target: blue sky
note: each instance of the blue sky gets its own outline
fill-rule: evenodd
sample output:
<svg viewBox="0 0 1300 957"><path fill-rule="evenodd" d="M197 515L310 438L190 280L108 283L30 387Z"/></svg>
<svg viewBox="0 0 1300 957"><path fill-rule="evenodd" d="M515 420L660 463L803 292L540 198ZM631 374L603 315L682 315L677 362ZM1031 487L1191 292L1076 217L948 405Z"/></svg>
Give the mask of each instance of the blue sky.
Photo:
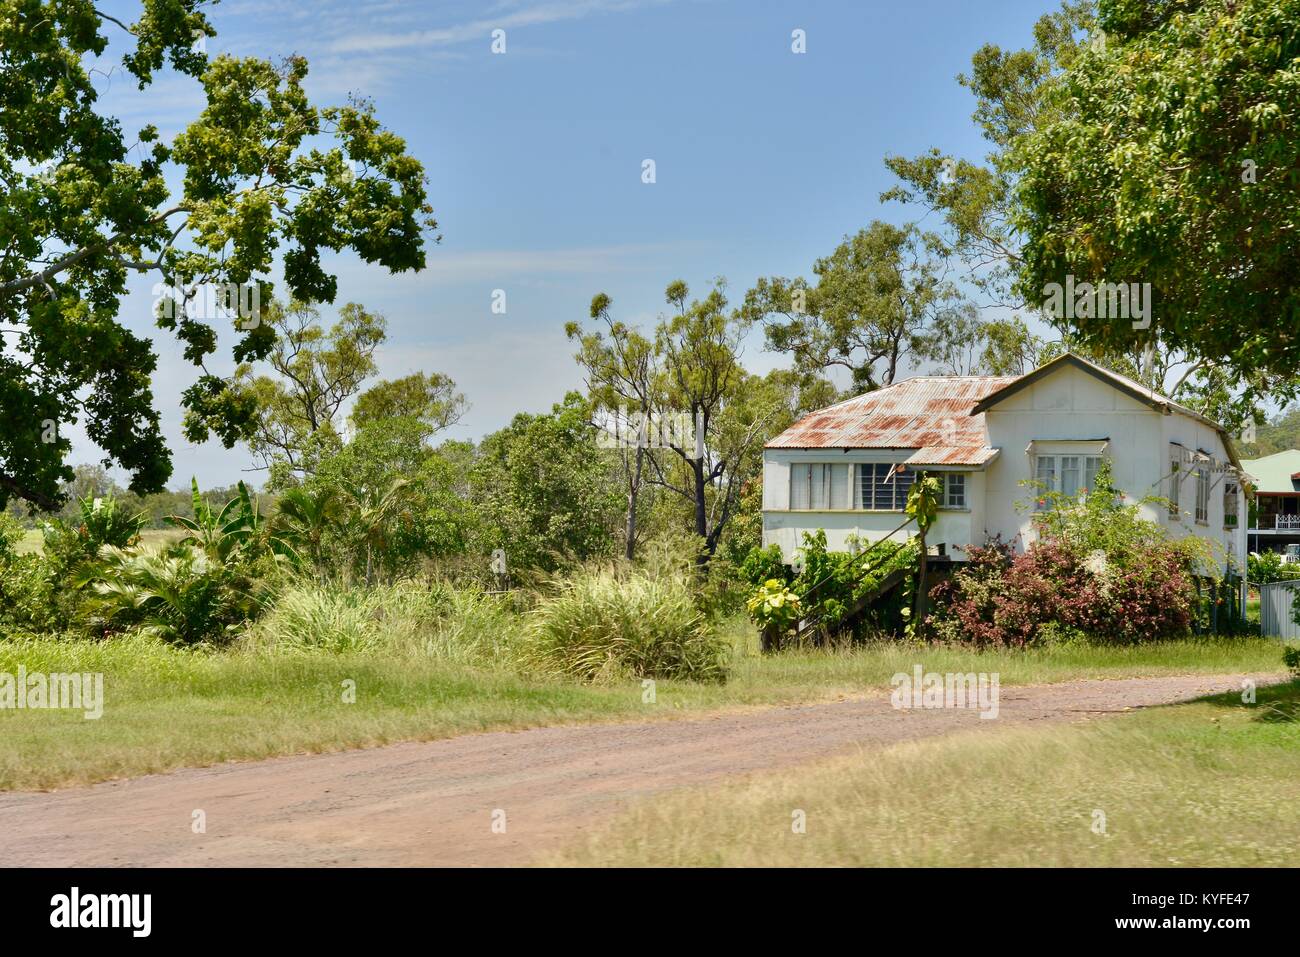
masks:
<svg viewBox="0 0 1300 957"><path fill-rule="evenodd" d="M422 274L395 276L345 255L333 264L340 278L338 303L357 301L387 316L391 336L379 356L381 376L394 377L423 369L451 374L472 405L453 437L477 439L522 411L543 411L582 381L562 326L585 316L593 292L608 292L618 317L651 324L662 309L665 284L679 276L700 292L714 276L726 276L733 302L761 275L808 275L813 261L874 218L904 221L918 213L877 199L894 182L881 162L886 153L917 154L932 146L975 159L986 151L970 119L974 100L954 79L982 43L1025 47L1036 18L1056 5L1049 0L869 0L865 2L740 2L736 0L507 0L477 3L380 0L225 0L208 14L219 34L206 42L209 55L306 56L312 67L308 90L323 105L356 93L371 97L384 124L402 135L428 172L430 197L443 235ZM233 483L253 464L246 450L189 445L180 434L179 393L194 377L173 344L160 337L156 395L176 465L171 485ZM103 78L104 104L131 129L149 121L173 135L202 108L201 91L188 77L164 76L143 96L117 75ZM123 320L141 331L151 330L149 279L124 301ZM745 360L757 372L782 364L755 336ZM77 435L73 461L98 460L95 447ZM138 4L112 0L104 10L130 18ZM506 290L506 315L491 312L492 290ZM805 30L807 53L790 51L794 29ZM491 53L494 29L505 30L506 53ZM656 162L656 183L641 182L645 158Z"/></svg>

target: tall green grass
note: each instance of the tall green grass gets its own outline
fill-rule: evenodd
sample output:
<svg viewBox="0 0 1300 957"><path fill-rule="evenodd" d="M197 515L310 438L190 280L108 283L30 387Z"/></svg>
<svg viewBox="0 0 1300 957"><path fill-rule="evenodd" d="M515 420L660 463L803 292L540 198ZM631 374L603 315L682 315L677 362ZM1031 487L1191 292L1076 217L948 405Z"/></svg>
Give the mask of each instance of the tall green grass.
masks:
<svg viewBox="0 0 1300 957"><path fill-rule="evenodd" d="M364 618L361 651L326 650L299 618L302 634L281 644L269 630L228 647L180 647L134 634L101 641L47 637L0 640L0 672L98 672L104 675L104 715L87 722L78 711L0 710L0 789L67 786L218 762L439 738L468 732L603 720L654 720L728 709L835 700L849 695L887 695L890 676L921 661L929 671L1000 671L1003 685L1088 678L1185 673L1244 673L1280 670L1281 643L1262 639L1171 643L1145 649L1075 648L1016 654L877 645L839 651L808 650L760 657L754 630L741 618L724 622L719 634L733 644L726 683L663 679L649 700L638 681L578 682L569 677L536 674L518 661L530 617L514 612L503 597L470 593L450 596L433 617L412 595L388 603ZM356 693L350 702L342 696L345 681ZM410 618L396 620L395 609L411 611Z"/></svg>
<svg viewBox="0 0 1300 957"><path fill-rule="evenodd" d="M707 682L722 681L735 651L697 606L686 575L654 575L628 568L586 569L542 592L532 612L518 613L513 597L436 584L405 582L374 587L303 584L287 589L238 645L245 652L293 655L325 653L419 657L462 664L505 666L536 677L605 682L642 677Z"/></svg>
<svg viewBox="0 0 1300 957"><path fill-rule="evenodd" d="M613 680L640 677L716 682L725 679L732 648L717 634L712 623L698 608L686 574L651 575L635 569L585 569L555 586L530 614L529 640L522 656L526 663L583 681Z"/></svg>
<svg viewBox="0 0 1300 957"><path fill-rule="evenodd" d="M472 588L460 589L415 582L402 582L368 588L308 584L288 589L240 643L244 649L288 653L324 652L417 656L466 664L513 662L518 655L519 625L505 598Z"/></svg>

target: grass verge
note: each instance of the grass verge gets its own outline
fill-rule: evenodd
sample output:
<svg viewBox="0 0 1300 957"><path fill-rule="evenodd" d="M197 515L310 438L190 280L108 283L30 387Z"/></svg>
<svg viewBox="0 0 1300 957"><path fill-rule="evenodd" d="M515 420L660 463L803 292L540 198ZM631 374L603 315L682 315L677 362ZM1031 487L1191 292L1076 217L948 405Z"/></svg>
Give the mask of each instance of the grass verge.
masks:
<svg viewBox="0 0 1300 957"><path fill-rule="evenodd" d="M140 534L142 543L154 549L160 549L171 543L179 540L185 534L181 529L166 528L162 529L143 529ZM20 555L37 554L43 549L44 537L40 529L29 529L24 533L23 538L15 545L15 554Z"/></svg>
<svg viewBox="0 0 1300 957"><path fill-rule="evenodd" d="M486 664L449 659L430 638L363 650L291 648L253 643L225 651L185 650L133 637L97 642L61 640L0 640L0 673L92 672L104 674L104 712L99 720L85 720L80 712L47 710L0 710L0 789L52 788L227 761L379 745L405 740L428 740L468 732L600 720L644 720L739 707L825 700L851 695L887 693L890 675L921 662L928 671L999 671L1004 684L1178 673L1222 673L1279 670L1280 643L1256 640L1181 642L1140 649L1066 648L1029 652L971 652L880 644L846 652L793 652L761 659L751 627L737 619L726 630L735 648L730 679L724 685L659 680L651 702L640 681L587 684L527 675L510 663ZM354 682L355 702L345 701L346 682Z"/></svg>
<svg viewBox="0 0 1300 957"><path fill-rule="evenodd" d="M1300 781L1300 681L1260 690L1257 705L1243 705L1239 695L1225 695L1072 726L971 733L907 744L785 772L753 776L742 783L661 796L595 832L586 842L545 860L546 864L618 866L1294 866L1300 850L1300 809L1295 782ZM793 823L798 810L805 814L806 832L796 834Z"/></svg>

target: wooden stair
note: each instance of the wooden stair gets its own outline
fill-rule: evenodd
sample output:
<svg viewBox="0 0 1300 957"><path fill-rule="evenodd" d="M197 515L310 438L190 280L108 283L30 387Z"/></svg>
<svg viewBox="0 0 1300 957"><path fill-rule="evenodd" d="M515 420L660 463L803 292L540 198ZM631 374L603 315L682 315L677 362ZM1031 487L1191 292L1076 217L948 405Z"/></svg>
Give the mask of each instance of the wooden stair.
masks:
<svg viewBox="0 0 1300 957"><path fill-rule="evenodd" d="M904 582L911 570L906 568L893 570L872 589L858 596L844 616L842 623L847 625L855 621L876 602L887 596ZM821 623L821 618L800 620L796 625L794 635L796 640Z"/></svg>

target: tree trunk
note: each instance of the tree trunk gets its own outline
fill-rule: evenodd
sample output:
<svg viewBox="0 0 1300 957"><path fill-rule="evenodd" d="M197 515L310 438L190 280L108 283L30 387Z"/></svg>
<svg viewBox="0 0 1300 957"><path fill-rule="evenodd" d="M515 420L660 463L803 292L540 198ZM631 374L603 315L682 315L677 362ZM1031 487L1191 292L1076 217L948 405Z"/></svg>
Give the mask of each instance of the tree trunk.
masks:
<svg viewBox="0 0 1300 957"><path fill-rule="evenodd" d="M927 569L927 548L925 532L922 528L919 532L919 561L914 628L914 632L919 635L927 610L927 591L926 587Z"/></svg>
<svg viewBox="0 0 1300 957"><path fill-rule="evenodd" d="M638 441L635 456L635 466L630 480L627 498L628 505L626 517L625 540L625 558L630 562L634 557L636 528L637 524L637 505L643 467L643 457L646 451Z"/></svg>
<svg viewBox="0 0 1300 957"><path fill-rule="evenodd" d="M702 543L707 544L709 539L707 518L706 497L707 483L705 479L705 463L703 457L692 460L692 469L694 485L694 509L695 531ZM706 548L701 550L696 562L701 566L707 565L711 554Z"/></svg>
<svg viewBox="0 0 1300 957"><path fill-rule="evenodd" d="M768 653L780 650L782 632L779 626L773 624L769 624L762 629L761 638L761 649L763 653Z"/></svg>

